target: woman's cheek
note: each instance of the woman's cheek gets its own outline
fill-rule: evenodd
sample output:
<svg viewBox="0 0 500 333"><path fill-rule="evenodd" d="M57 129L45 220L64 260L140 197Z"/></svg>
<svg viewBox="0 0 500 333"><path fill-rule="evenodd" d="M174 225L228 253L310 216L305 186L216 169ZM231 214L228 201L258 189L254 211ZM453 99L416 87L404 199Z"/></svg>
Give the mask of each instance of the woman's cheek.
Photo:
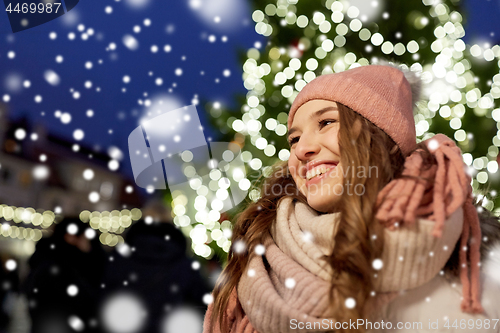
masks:
<svg viewBox="0 0 500 333"><path fill-rule="evenodd" d="M299 177L297 164L298 165L297 161L291 156L288 165L289 171L294 181L297 183Z"/></svg>

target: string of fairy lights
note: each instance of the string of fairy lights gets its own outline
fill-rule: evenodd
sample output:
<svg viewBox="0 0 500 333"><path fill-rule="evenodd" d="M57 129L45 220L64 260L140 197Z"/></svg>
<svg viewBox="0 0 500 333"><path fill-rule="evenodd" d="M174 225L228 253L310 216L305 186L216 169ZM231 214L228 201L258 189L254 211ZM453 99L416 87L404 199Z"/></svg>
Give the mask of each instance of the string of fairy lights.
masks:
<svg viewBox="0 0 500 333"><path fill-rule="evenodd" d="M53 224L57 222L57 214L49 210L36 210L30 207L26 208L22 207L10 206L3 204L0 207L0 217L6 221L0 225L0 235L4 237L9 237L13 239L36 241L40 240ZM91 212L87 210L82 211L79 215L81 221L89 224L90 228L100 231L99 241L103 244L112 247L125 242L121 234L136 221L142 218L142 211L136 207L130 210L126 209L100 212L96 211ZM8 224L9 220L16 224Z"/></svg>
<svg viewBox="0 0 500 333"><path fill-rule="evenodd" d="M58 215L50 210L36 210L30 207L26 208L0 204L0 218L6 221L0 225L0 236L29 241L38 241L46 235L50 233L49 228L57 223ZM173 193L176 216L173 222L182 228L184 233L193 240L193 249L199 255L211 255L210 250L206 252L206 244L213 240L222 248L227 250L230 245L231 230L232 226L229 220L219 222L213 217L209 223L201 224L191 227L191 221L189 216L183 214L181 209L187 205L187 197L182 193L177 191ZM120 235L135 222L143 217L142 211L136 207L130 210L126 209L100 212L85 210L78 215L81 221L88 224L91 229L100 231L99 239L102 244L112 247L124 243L124 238ZM211 230L209 239L206 235L206 229ZM146 222L149 217L145 216ZM16 223L10 225L8 222ZM212 173L212 178L216 177Z"/></svg>

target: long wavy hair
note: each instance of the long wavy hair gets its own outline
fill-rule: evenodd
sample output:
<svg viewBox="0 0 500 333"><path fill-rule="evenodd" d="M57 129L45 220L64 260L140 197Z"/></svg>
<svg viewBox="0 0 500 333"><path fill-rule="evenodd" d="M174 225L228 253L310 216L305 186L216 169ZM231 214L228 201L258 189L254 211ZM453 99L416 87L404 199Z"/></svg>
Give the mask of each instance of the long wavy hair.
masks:
<svg viewBox="0 0 500 333"><path fill-rule="evenodd" d="M342 183L355 189L357 184L361 184L365 190L363 195L348 195L349 191L344 191L338 204L339 218L339 226L332 242L335 243L333 253L327 258L335 273L331 282L330 300L334 313L331 315L340 321L354 320L365 318L364 307L373 289L373 277L376 272L372 266L372 261L376 258L380 258L383 250L383 226L375 220L377 194L382 188L393 179L400 176L404 165L404 158L399 148L387 134L368 120L344 105L338 104L340 125L338 137L340 149L340 158L342 165L351 167L355 170L377 170L371 177L355 172L346 172ZM246 249L237 253L231 248L228 254L228 262L213 291L214 301L211 323L213 329L217 324L223 333L229 332L230 327L224 314L228 304L230 296L247 266L256 245L262 243L262 238L269 230L276 217L277 208L281 200L286 196L307 204L307 199L298 189L289 171L287 162L281 162L273 166L273 173L262 182L260 199L251 203L237 217L233 232L233 244L241 240ZM346 298L353 298L357 303L351 310L345 307ZM358 123L362 124L360 132L350 130ZM425 146L417 145L426 151Z"/></svg>

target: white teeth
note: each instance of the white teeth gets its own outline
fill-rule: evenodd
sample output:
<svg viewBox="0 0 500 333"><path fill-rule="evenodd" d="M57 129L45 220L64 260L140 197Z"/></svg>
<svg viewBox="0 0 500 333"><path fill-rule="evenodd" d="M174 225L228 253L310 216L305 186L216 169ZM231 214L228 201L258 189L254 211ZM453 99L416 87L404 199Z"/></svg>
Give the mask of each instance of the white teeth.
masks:
<svg viewBox="0 0 500 333"><path fill-rule="evenodd" d="M331 169L333 168L329 167L325 166L327 165L320 165L311 170L309 170L306 174L306 179L309 180L316 176L323 174L327 172Z"/></svg>

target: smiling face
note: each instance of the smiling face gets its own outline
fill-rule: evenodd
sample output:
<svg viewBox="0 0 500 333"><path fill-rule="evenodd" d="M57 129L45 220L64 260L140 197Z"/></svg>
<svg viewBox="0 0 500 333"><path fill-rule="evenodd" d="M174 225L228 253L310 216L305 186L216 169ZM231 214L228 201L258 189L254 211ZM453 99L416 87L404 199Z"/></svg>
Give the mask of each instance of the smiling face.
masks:
<svg viewBox="0 0 500 333"><path fill-rule="evenodd" d="M306 197L309 205L315 210L327 213L336 211L336 206L343 192L343 170L340 161L339 132L339 112L337 103L325 100L311 100L300 107L295 114L288 137L291 148L288 164L291 174L298 188Z"/></svg>

